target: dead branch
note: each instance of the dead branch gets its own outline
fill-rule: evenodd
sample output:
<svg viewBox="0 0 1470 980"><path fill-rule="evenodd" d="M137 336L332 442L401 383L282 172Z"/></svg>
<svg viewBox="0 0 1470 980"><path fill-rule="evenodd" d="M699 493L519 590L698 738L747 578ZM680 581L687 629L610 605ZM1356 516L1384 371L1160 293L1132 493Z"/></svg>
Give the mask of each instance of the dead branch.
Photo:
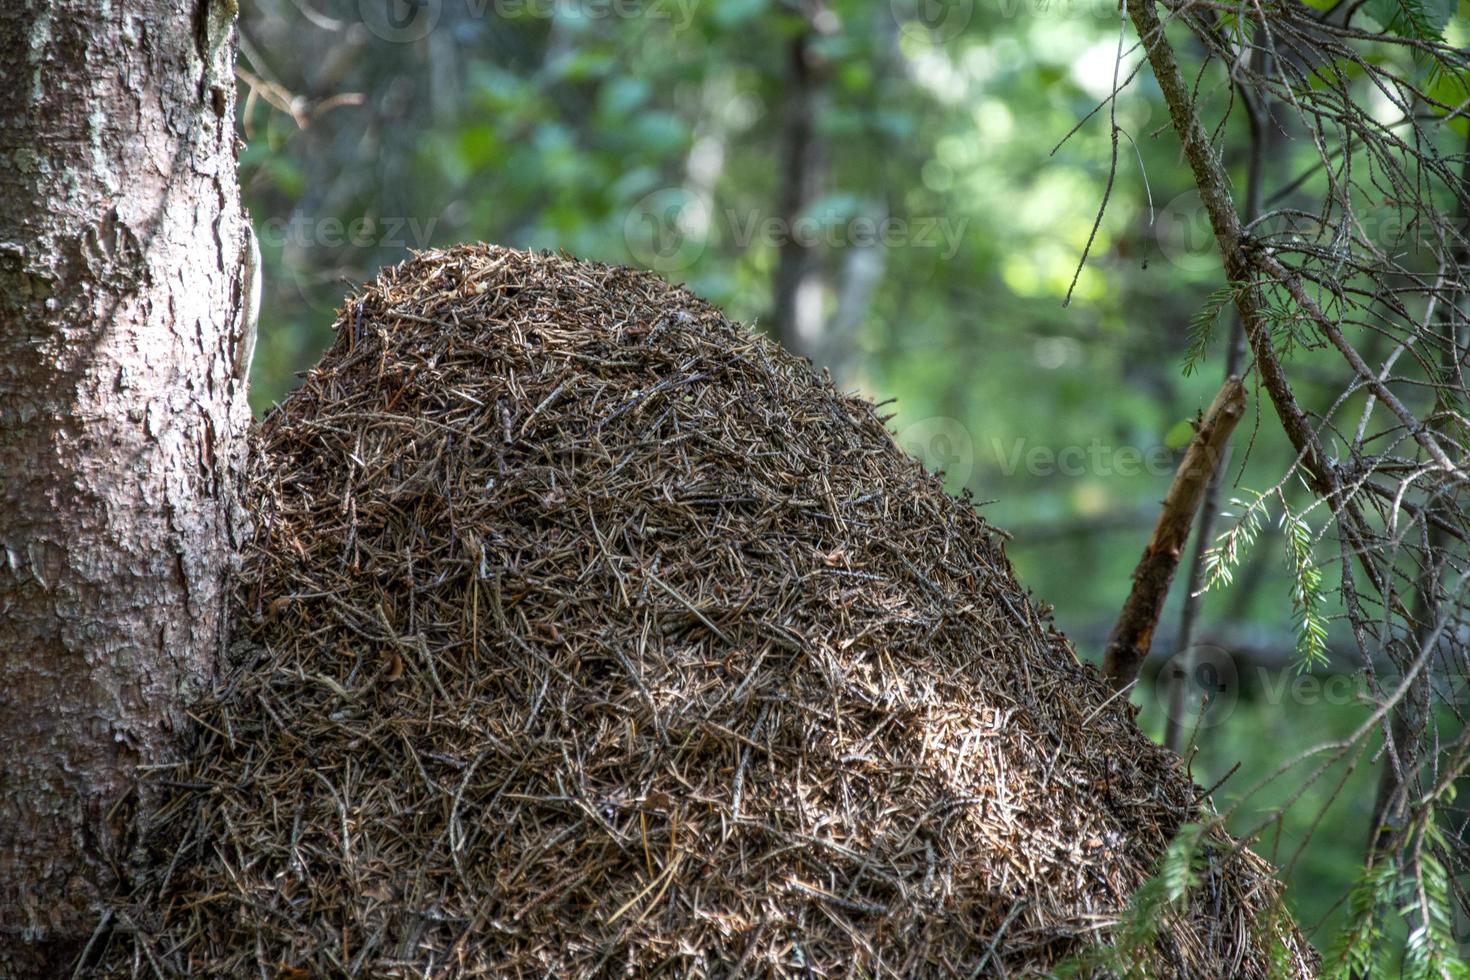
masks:
<svg viewBox="0 0 1470 980"><path fill-rule="evenodd" d="M1102 673L1116 689L1133 683L1151 645L1154 632L1202 496L1233 430L1245 411L1244 387L1239 375L1227 378L1201 421L1170 486L1152 534L1133 574L1133 586L1107 644Z"/></svg>

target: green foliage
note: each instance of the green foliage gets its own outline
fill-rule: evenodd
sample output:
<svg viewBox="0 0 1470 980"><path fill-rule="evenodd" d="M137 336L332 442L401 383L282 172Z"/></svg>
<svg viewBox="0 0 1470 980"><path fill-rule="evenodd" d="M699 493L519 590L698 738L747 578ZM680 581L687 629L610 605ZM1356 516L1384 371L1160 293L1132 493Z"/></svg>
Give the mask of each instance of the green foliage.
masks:
<svg viewBox="0 0 1470 980"><path fill-rule="evenodd" d="M1207 550L1205 557L1203 590L1208 591L1220 587L1229 587L1233 581L1234 571L1258 538L1260 532L1266 494L1256 492L1250 501L1232 497L1232 505L1242 510L1231 527L1217 536L1216 544Z"/></svg>
<svg viewBox="0 0 1470 980"><path fill-rule="evenodd" d="M1272 496L1278 500L1282 510L1279 526L1283 533L1287 565L1290 575L1290 594L1297 627L1296 656L1298 671L1327 667L1328 618L1325 612L1326 600L1322 570L1314 558L1315 533L1302 514L1293 513L1283 493L1278 489L1264 493L1254 493L1249 501L1236 498L1231 502L1242 511L1232 526L1217 536L1216 544L1207 550L1204 561L1204 591L1231 586L1236 569L1259 537L1267 502Z"/></svg>
<svg viewBox="0 0 1470 980"><path fill-rule="evenodd" d="M1386 31L1401 36L1421 40L1441 40L1446 26L1455 12L1457 0L1367 0L1364 7L1366 13L1383 26Z"/></svg>
<svg viewBox="0 0 1470 980"><path fill-rule="evenodd" d="M1299 976L1299 965L1285 939L1295 927L1295 923L1282 897L1278 894L1249 926L1260 947L1266 950L1268 963L1268 977L1272 980L1288 980Z"/></svg>
<svg viewBox="0 0 1470 980"><path fill-rule="evenodd" d="M1334 945L1324 958L1324 978L1347 980L1357 977L1388 976L1387 964L1383 962L1385 948L1382 915L1391 902L1396 885L1396 869L1390 860L1381 860L1366 867L1348 894L1349 921L1347 925L1338 935Z"/></svg>
<svg viewBox="0 0 1470 980"><path fill-rule="evenodd" d="M1154 947L1160 932L1172 917L1186 910L1192 892L1199 884L1200 876L1208 857L1201 845L1209 824L1189 823L1181 826L1161 858L1158 870L1135 891L1114 928L1110 945L1087 950L1059 965L1055 972L1058 977L1090 976L1098 971L1127 980L1146 980L1151 976L1148 966L1155 958Z"/></svg>
<svg viewBox="0 0 1470 980"><path fill-rule="evenodd" d="M1470 79L1465 72L1449 67L1437 60L1430 63L1424 84L1426 94L1431 101L1430 106L1437 115L1443 118L1452 112L1457 114L1446 123L1456 134L1463 138L1470 135L1470 120L1465 117L1465 103L1470 100Z"/></svg>
<svg viewBox="0 0 1470 980"><path fill-rule="evenodd" d="M1283 510L1281 520L1288 562L1292 575L1292 602L1297 621L1297 635L1296 654L1298 671L1327 666L1327 620L1323 611L1325 603L1322 570L1313 557L1314 533L1301 514L1292 514L1281 494Z"/></svg>
<svg viewBox="0 0 1470 980"><path fill-rule="evenodd" d="M1233 301L1236 289L1235 285L1227 285L1212 292L1201 309L1191 317L1189 325L1189 343L1184 355L1183 372L1186 377L1193 375L1206 354L1222 312Z"/></svg>
<svg viewBox="0 0 1470 980"><path fill-rule="evenodd" d="M1416 853L1414 887L1409 890L1400 911L1406 920L1417 923L1410 931L1405 947L1403 976L1409 980L1462 980L1470 975L1470 966L1460 957L1453 931L1454 910L1449 873L1438 855L1450 853L1450 843L1437 823L1433 808L1424 811L1424 823Z"/></svg>
<svg viewBox="0 0 1470 980"><path fill-rule="evenodd" d="M1330 980L1393 975L1393 966L1387 958L1386 924L1394 917L1410 924L1397 974L1407 980L1462 980L1470 975L1470 970L1454 932L1454 903L1449 872L1440 855L1452 853L1452 845L1437 821L1432 807L1420 811L1422 821L1408 870L1382 855L1366 867L1348 896L1349 919L1324 961L1324 977Z"/></svg>

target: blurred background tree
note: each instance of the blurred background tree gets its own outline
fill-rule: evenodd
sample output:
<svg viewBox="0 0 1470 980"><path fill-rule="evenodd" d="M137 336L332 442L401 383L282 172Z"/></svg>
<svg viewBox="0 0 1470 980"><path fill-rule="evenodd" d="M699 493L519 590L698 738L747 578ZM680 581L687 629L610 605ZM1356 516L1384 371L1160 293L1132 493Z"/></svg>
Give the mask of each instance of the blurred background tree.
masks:
<svg viewBox="0 0 1470 980"><path fill-rule="evenodd" d="M1012 534L1007 553L1086 657L1098 656L1195 416L1218 387L1227 329L1198 351L1198 314L1224 282L1216 246L1153 76L1114 4L1094 0L892 1L823 0L256 0L241 16L242 189L263 247L266 285L251 397L266 411L326 346L342 295L408 250L477 239L656 269L810 357L842 386L888 400L899 443L982 502L986 517ZM1340 607L1325 608L1325 655L1300 675L1289 541L1270 520L1225 587L1204 594L1195 637L1219 696L1181 721L1195 732L1194 776L1227 807L1288 758L1354 731L1373 709ZM1285 866L1290 904L1316 943L1328 945L1347 919L1345 896L1359 876L1375 804L1371 745L1307 786L1278 779L1231 813L1237 833L1270 818L1257 848ZM1296 458L1265 402L1253 393L1222 496L1275 485ZM1238 197L1252 162L1249 114L1227 112L1235 92L1220 71L1200 76L1199 106L1217 132ZM1316 158L1311 143L1275 124L1264 129L1274 193ZM1290 364L1298 397L1310 411L1325 410L1341 390L1342 374L1304 358ZM1165 612L1148 677L1175 654L1184 573ZM1133 693L1144 729L1162 738L1168 703L1147 680ZM1293 482L1281 499L1297 509L1312 497ZM1453 708L1444 710L1447 738L1461 727ZM1180 48L1198 58L1202 47L1182 34ZM1109 201L1080 269L1105 192Z"/></svg>

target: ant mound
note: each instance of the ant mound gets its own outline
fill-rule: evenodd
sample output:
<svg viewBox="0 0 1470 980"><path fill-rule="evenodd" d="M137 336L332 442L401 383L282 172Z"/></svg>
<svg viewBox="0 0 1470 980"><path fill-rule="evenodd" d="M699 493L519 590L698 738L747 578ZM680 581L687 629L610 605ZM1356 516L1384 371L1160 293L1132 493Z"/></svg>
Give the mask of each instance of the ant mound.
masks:
<svg viewBox="0 0 1470 980"><path fill-rule="evenodd" d="M1018 585L992 528L896 446L871 403L836 391L803 363L685 291L643 272L481 245L417 254L345 303L333 348L255 434L246 500L256 519L237 588L235 639L217 689L195 707L200 743L178 770L164 773L137 889L90 955L106 970L239 976L1022 976L1073 965L1084 975L1125 967L1178 978L1312 975L1317 957L1285 914L1270 867L1223 832L1176 757L1151 742Z"/></svg>

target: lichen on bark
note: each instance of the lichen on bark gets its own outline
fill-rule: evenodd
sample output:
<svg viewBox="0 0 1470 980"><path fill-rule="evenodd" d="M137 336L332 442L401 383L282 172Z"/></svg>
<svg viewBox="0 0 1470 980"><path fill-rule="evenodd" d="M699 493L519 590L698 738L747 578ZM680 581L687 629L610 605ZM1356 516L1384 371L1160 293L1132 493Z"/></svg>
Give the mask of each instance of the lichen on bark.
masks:
<svg viewBox="0 0 1470 980"><path fill-rule="evenodd" d="M240 308L238 271L244 219L238 203L232 86L213 87L196 29L206 9L160 0L103 6L87 0L29 1L0 7L0 132L0 742L0 975L47 970L84 942L129 864L128 848L150 804L133 789L135 768L176 758L187 732L186 698L209 680L225 629L223 595L242 527L233 493L249 414L242 381L232 376L231 328ZM209 54L229 79L234 58L228 42Z"/></svg>

